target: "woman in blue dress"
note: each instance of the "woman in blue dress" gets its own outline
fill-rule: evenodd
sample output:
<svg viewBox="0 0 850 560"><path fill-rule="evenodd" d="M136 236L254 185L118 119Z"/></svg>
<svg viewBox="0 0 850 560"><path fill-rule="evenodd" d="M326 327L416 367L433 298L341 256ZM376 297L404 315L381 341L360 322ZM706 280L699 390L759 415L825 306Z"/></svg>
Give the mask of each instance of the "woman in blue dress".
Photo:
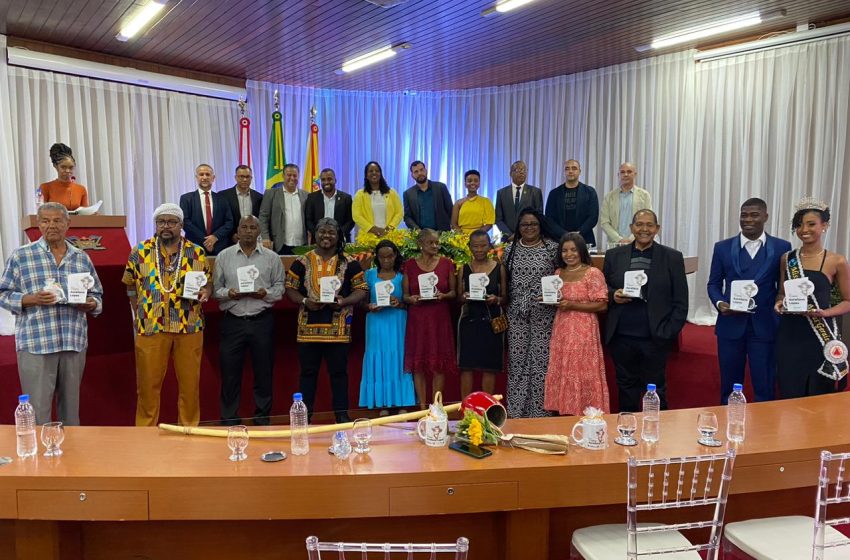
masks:
<svg viewBox="0 0 850 560"><path fill-rule="evenodd" d="M403 261L398 247L390 241L382 240L376 245L375 252L376 267L367 270L365 277L370 289L370 297L366 319L366 341L362 372L359 405L370 408L382 408L410 406L416 403L412 374L403 372L406 321L408 315L401 302L403 276L400 270ZM392 289L389 306L377 306L377 284L385 281L392 281Z"/></svg>

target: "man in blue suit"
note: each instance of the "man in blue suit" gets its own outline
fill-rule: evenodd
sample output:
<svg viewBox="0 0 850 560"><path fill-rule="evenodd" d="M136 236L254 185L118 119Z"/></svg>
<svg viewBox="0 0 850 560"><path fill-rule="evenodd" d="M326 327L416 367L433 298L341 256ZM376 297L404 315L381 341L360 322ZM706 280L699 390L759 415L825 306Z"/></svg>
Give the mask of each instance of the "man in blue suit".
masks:
<svg viewBox="0 0 850 560"><path fill-rule="evenodd" d="M748 361L756 401L767 401L775 399L775 372L774 341L779 319L773 309L778 288L780 257L791 249L790 242L765 234L764 227L768 217L766 202L756 197L743 202L740 212L740 234L715 243L707 286L709 298L719 312L715 330L718 344L718 355L721 377L721 403L725 405L735 383L743 383L745 363ZM730 306L731 282L737 280L752 280L759 289L754 297L756 306L752 313L731 311Z"/></svg>
<svg viewBox="0 0 850 560"><path fill-rule="evenodd" d="M599 216L599 201L594 188L579 181L581 169L578 160L570 159L565 162L565 183L555 188L549 193L545 208L545 214L559 238L568 232L578 231L587 245L595 245L594 229L598 222Z"/></svg>
<svg viewBox="0 0 850 560"><path fill-rule="evenodd" d="M214 169L209 164L200 164L195 171L195 176L198 187L195 191L183 194L179 200L179 205L184 215L184 228L186 238L193 243L204 247L208 255L214 256L229 245L234 226L230 207L225 197L219 193L211 191L215 178Z"/></svg>

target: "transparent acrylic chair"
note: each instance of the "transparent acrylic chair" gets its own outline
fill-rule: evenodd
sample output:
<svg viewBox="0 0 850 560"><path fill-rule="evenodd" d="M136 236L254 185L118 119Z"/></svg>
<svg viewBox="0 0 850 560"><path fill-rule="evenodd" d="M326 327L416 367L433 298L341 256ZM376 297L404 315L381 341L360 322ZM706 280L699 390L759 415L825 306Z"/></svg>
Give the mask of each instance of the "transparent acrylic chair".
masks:
<svg viewBox="0 0 850 560"><path fill-rule="evenodd" d="M833 527L850 523L850 517L839 517L831 519L827 518L827 506L850 502L850 482L847 478L846 463L850 457L850 453L836 454L823 450L821 456L816 503L815 519L805 516L788 516L758 519L732 523L727 526L723 541L724 556L735 558L747 558L781 560L798 560L809 558L816 560L850 559L850 540Z"/></svg>
<svg viewBox="0 0 850 560"><path fill-rule="evenodd" d="M437 554L454 554L455 560L466 560L469 547L469 540L463 537L458 538L456 543L442 544L430 543L426 544L378 543L328 542L320 542L318 537L311 536L306 539L306 546L308 553L308 560L318 560L322 558L321 552L330 553L323 557L327 560L344 560L346 557L345 552L355 553L347 558L354 560L367 560L368 553L383 553L384 560L390 560L391 553L407 553L407 560L414 560L415 554L424 560L424 554L430 554L429 560L437 560Z"/></svg>
<svg viewBox="0 0 850 560"><path fill-rule="evenodd" d="M701 560L699 552L706 551L706 560L717 560L720 549L721 533L736 450L730 449L722 454L658 459L640 460L630 457L628 463L627 523L586 527L573 532L570 559L599 560L632 560L653 556L667 560ZM711 519L666 524L656 523L638 523L638 514L661 510L678 510L683 508L712 508ZM692 544L680 531L701 530L711 532L706 544ZM694 511L693 516L697 517L699 513Z"/></svg>

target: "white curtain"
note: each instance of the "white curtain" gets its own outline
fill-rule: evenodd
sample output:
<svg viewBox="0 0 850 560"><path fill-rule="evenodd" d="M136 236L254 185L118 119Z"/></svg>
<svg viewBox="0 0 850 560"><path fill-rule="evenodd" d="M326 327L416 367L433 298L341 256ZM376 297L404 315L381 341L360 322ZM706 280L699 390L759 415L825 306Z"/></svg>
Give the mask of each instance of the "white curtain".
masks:
<svg viewBox="0 0 850 560"><path fill-rule="evenodd" d="M510 162L521 158L529 164L529 182L548 191L563 182L563 160L576 157L582 164L582 181L595 186L600 196L617 186L617 164L631 160L638 169L638 183L650 191L662 225L662 242L701 258L699 272L691 277L691 320L708 324L714 320L705 287L713 242L736 233L739 203L753 195L766 199L771 213L769 232L789 239L793 204L806 193L828 200L834 215L826 246L847 255L850 251L848 169L850 158L850 38L837 38L699 64L693 63L691 51L520 85L451 92L362 92L327 90L256 82L248 82L256 187L263 189L273 91L279 89L287 160L302 165L306 159L310 106L318 108L320 166L336 169L340 188L351 193L362 186L365 162L379 160L391 186L401 191L412 184L407 167L414 158L424 160L432 178L446 182L455 197L463 196L462 172L473 167L482 173L482 193L489 196L508 183ZM192 169L202 161L217 168L217 189L230 187L237 158L237 107L232 103L16 68L5 69L5 53L0 62L0 156L13 165L0 166L0 186L5 194L0 232L4 255L20 241L18 218L34 209L33 187L55 176L46 153L51 143L61 140L76 149L79 181L88 186L93 200L103 198L106 212L128 215L131 242L149 236L151 209L193 188Z"/></svg>
<svg viewBox="0 0 850 560"><path fill-rule="evenodd" d="M22 241L18 218L35 211L35 190L38 184L51 180L56 176L48 155L50 146L55 142L67 143L75 152L77 181L87 187L90 201L104 200L103 214L126 214L131 245L153 233L152 212L162 202L177 202L180 194L195 189L194 170L199 163L210 163L217 171L216 189L229 188L233 183L233 169L237 163L238 108L233 102L8 66L8 86L0 91L0 126L4 125L2 109L7 99L11 110L8 120L10 135L0 134L0 154L8 137L15 152L0 169L3 191L15 195L4 197L2 237L2 246L6 255ZM0 67L0 89L3 84L6 57L4 50ZM6 178L8 168L18 175Z"/></svg>
<svg viewBox="0 0 850 560"><path fill-rule="evenodd" d="M285 124L287 159L301 165L305 159L310 106L317 106L320 131L320 165L336 169L341 188L351 192L363 185L363 165L371 159L381 162L390 185L401 190L412 184L407 167L415 158L424 160L433 178L446 182L455 197L463 196L462 174L471 167L482 171L482 193L493 198L497 189L508 183L510 162L521 158L529 164L529 182L549 191L563 182L563 160L576 157L582 164L582 181L595 186L600 197L617 186L616 170L622 161L632 161L638 169L638 184L650 190L662 227L661 242L700 258L699 271L690 277L692 322L712 324L715 316L705 291L713 243L738 232L738 208L745 199L756 195L767 200L771 214L770 233L791 240L790 220L795 202L808 193L829 201L834 217L826 245L847 255L850 250L850 233L845 217L850 213L850 194L846 179L850 167L850 131L847 107L850 93L850 38L844 37L699 64L694 63L691 51L526 84L456 92L383 93L322 90L248 81L256 161L265 161L273 91L279 89Z"/></svg>

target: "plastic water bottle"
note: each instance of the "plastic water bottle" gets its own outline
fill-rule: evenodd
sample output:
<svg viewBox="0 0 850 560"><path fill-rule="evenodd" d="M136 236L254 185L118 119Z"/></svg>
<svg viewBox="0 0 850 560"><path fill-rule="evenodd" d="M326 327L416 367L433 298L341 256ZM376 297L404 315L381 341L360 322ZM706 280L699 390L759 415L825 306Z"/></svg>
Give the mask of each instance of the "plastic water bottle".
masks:
<svg viewBox="0 0 850 560"><path fill-rule="evenodd" d="M15 412L15 417L17 441L17 455L22 458L36 455L38 448L36 434L36 426L34 410L29 401L29 394L24 394L19 396L19 403Z"/></svg>
<svg viewBox="0 0 850 560"><path fill-rule="evenodd" d="M39 186L36 190L36 209L40 208L44 203L44 197L43 192L41 188L41 186Z"/></svg>
<svg viewBox="0 0 850 560"><path fill-rule="evenodd" d="M345 431L336 431L333 440L332 448L334 456L338 459L346 459L351 455L352 447Z"/></svg>
<svg viewBox="0 0 850 560"><path fill-rule="evenodd" d="M643 414L641 439L649 443L657 442L660 438L660 420L659 416L660 406L660 399L657 393L655 384L648 384L647 389L642 402Z"/></svg>
<svg viewBox="0 0 850 560"><path fill-rule="evenodd" d="M733 384L733 391L728 398L727 413L727 439L731 442L743 442L745 438L746 407L746 399L743 393L743 389L742 384Z"/></svg>
<svg viewBox="0 0 850 560"><path fill-rule="evenodd" d="M309 451L308 420L308 412L301 393L296 393L292 396L294 401L290 409L291 450L292 455L306 455Z"/></svg>

